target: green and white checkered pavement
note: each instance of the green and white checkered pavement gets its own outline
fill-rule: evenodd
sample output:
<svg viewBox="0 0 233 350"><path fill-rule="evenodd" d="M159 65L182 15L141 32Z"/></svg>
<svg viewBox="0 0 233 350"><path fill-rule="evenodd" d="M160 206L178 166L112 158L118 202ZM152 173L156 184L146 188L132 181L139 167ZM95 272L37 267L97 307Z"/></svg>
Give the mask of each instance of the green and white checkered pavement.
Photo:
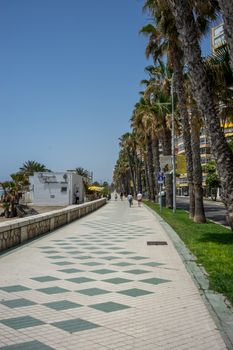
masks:
<svg viewBox="0 0 233 350"><path fill-rule="evenodd" d="M112 201L94 213L27 244L2 255L0 261L0 350L47 350L51 349L68 350L103 350L107 349L136 350L162 350L175 349L221 350L226 348L219 332L183 263L164 230L151 212L143 206L139 208L135 205L131 209L126 201ZM168 245L147 245L147 241L166 241Z"/></svg>

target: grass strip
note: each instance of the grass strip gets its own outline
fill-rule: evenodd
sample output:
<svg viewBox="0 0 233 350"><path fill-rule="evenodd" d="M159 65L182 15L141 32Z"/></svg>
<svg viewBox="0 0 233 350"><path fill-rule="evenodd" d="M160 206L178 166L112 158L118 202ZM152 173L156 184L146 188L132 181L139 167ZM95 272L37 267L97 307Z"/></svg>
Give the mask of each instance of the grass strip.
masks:
<svg viewBox="0 0 233 350"><path fill-rule="evenodd" d="M233 235L232 231L217 224L215 224L209 221L205 224L198 224L193 222L189 217L187 212L181 209L177 209L175 215L171 209L163 208L161 213L158 204L148 201L143 202L159 214L176 232L189 249L197 258L197 263L202 265L208 274L211 289L226 296L233 306Z"/></svg>

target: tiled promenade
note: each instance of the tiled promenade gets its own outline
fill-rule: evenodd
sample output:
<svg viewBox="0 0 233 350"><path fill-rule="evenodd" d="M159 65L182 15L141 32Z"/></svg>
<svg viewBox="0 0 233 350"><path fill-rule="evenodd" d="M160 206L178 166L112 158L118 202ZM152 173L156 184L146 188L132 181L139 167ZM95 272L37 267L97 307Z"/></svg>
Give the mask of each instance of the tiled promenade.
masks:
<svg viewBox="0 0 233 350"><path fill-rule="evenodd" d="M103 350L107 349L136 350L166 350L171 349L184 350L218 350L227 349L196 288L171 242L153 215L144 207L129 208L127 202L110 201L110 203L96 212L69 225L0 257L0 350L47 350L51 349L78 350ZM166 246L147 246L147 241L168 241Z"/></svg>

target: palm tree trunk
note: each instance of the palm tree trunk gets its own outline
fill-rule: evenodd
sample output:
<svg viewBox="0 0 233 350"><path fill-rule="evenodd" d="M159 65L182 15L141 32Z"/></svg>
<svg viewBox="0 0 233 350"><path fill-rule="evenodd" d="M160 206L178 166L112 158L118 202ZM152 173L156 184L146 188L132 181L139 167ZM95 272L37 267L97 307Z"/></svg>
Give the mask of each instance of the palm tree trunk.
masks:
<svg viewBox="0 0 233 350"><path fill-rule="evenodd" d="M151 199L152 196L151 195L149 183L148 171L148 167L147 158L146 151L144 154L144 161L145 175L145 179L146 191L148 194L148 199Z"/></svg>
<svg viewBox="0 0 233 350"><path fill-rule="evenodd" d="M135 195L136 193L136 187L134 174L134 170L132 158L129 150L127 148L127 153L129 164L130 172L130 176L133 183L133 191Z"/></svg>
<svg viewBox="0 0 233 350"><path fill-rule="evenodd" d="M154 185L155 199L156 203L158 201L158 197L159 187L157 181L157 179L160 167L159 154L159 141L157 136L153 136L152 141L152 150L153 156L154 174L154 178L155 180Z"/></svg>
<svg viewBox="0 0 233 350"><path fill-rule="evenodd" d="M168 0L176 22L176 26L179 34L186 62L188 63L191 83L192 85L193 95L197 103L199 109L204 117L206 129L210 138L213 155L216 161L218 173L219 174L222 187L222 199L228 211L228 220L231 227L233 230L233 154L227 143L223 132L220 126L220 119L218 115L218 110L215 104L209 77L207 76L201 56L201 52L197 37L197 31L192 10L188 1L184 0Z"/></svg>
<svg viewBox="0 0 233 350"><path fill-rule="evenodd" d="M182 134L184 145L186 164L187 179L188 183L189 191L189 214L190 218L194 218L195 209L195 205L193 177L193 162L191 142L191 138L189 118L187 107L187 101L185 91L184 79L182 65L181 66L182 58L182 53L177 46L171 50L175 82L175 88L178 98L181 121Z"/></svg>
<svg viewBox="0 0 233 350"><path fill-rule="evenodd" d="M233 72L233 5L232 0L219 0L219 3L222 10L222 14L224 22L224 33L225 39L228 45L230 60L230 65Z"/></svg>
<svg viewBox="0 0 233 350"><path fill-rule="evenodd" d="M154 172L153 161L152 144L152 140L151 135L148 135L147 138L147 152L148 170L148 174L149 184L151 196L151 200L155 201L155 189Z"/></svg>
<svg viewBox="0 0 233 350"><path fill-rule="evenodd" d="M172 208L173 206L173 190L172 175L170 174L166 174L165 179L166 199L166 207L168 208ZM171 155L171 131L165 124L166 124L166 120L163 128L163 137L162 141L163 145L163 154L166 155Z"/></svg>
<svg viewBox="0 0 233 350"><path fill-rule="evenodd" d="M191 119L191 137L192 141L193 163L193 169L194 189L195 205L194 222L201 223L205 223L206 221L204 208L203 201L203 197L202 176L202 172L200 152L200 125L197 119L194 114L192 114Z"/></svg>

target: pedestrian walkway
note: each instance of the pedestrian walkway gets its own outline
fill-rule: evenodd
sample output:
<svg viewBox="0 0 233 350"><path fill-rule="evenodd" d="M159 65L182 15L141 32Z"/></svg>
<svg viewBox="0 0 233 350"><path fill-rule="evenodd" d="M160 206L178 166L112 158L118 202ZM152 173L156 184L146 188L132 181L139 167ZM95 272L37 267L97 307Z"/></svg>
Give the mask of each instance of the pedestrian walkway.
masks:
<svg viewBox="0 0 233 350"><path fill-rule="evenodd" d="M103 350L107 349L136 350L166 350L170 349L185 350L221 350L226 348L220 334L184 265L168 237L152 213L143 206L139 208L135 205L130 209L126 201L112 201L94 213L56 231L1 256L0 273L0 350L47 350L51 349L68 350ZM166 241L168 245L147 245L147 241Z"/></svg>

